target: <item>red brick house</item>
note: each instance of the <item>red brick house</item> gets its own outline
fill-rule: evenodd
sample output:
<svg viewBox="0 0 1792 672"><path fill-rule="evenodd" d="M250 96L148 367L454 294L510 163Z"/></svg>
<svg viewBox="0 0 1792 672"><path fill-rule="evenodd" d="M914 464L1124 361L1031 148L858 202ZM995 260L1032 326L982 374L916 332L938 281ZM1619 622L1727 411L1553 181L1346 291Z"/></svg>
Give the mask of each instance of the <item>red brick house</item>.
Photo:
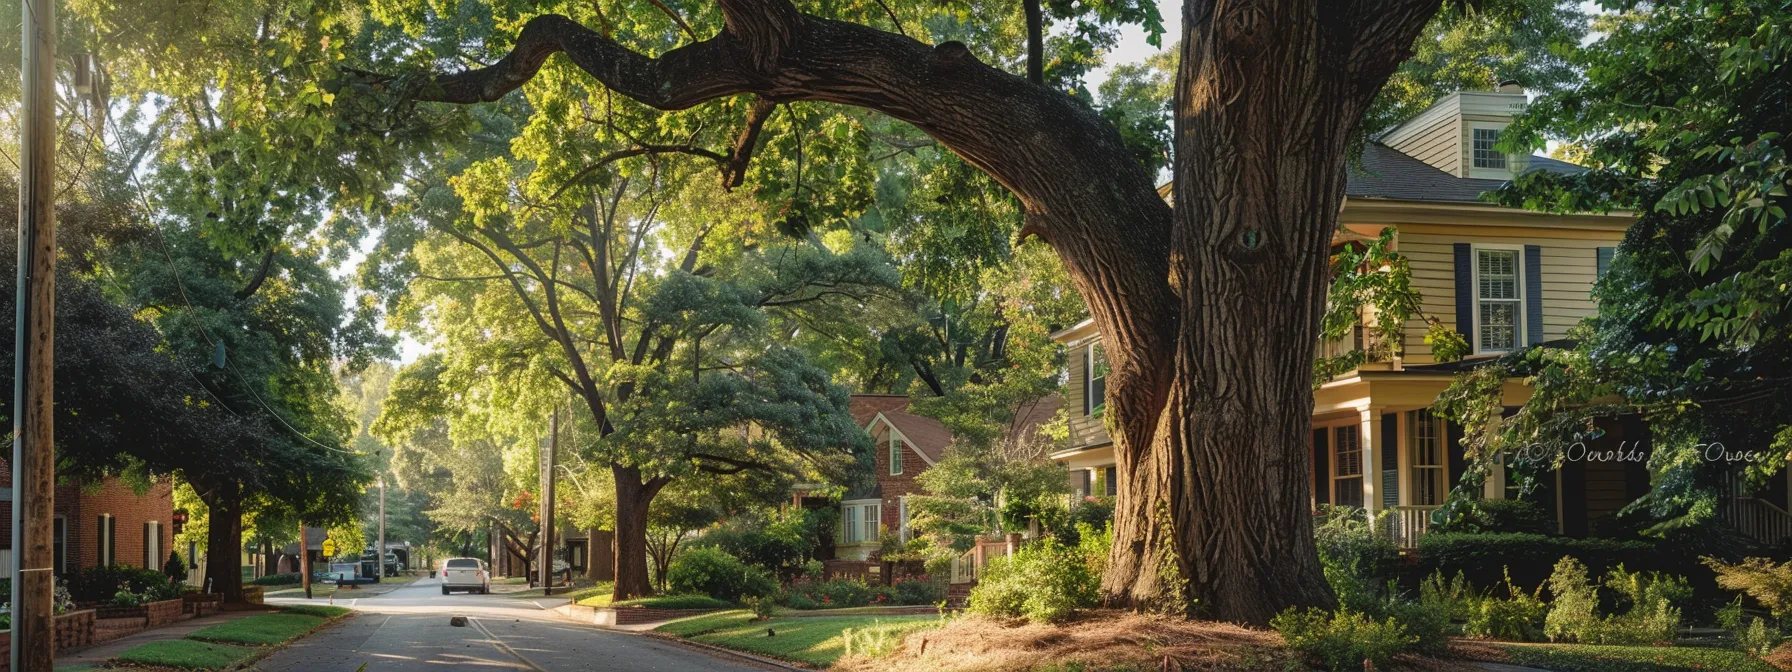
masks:
<svg viewBox="0 0 1792 672"><path fill-rule="evenodd" d="M153 484L140 496L118 478L108 477L94 490L79 484L60 484L55 489L55 520L53 524L55 549L54 572L61 577L91 566L121 564L159 568L164 564L172 547L172 484L166 477ZM10 572L14 560L11 523L13 496L10 465L0 459L0 571Z"/></svg>
<svg viewBox="0 0 1792 672"><path fill-rule="evenodd" d="M909 538L907 496L922 490L916 478L939 461L955 437L939 420L907 413L908 399L905 395L881 395L861 394L852 396L850 409L855 419L873 438L875 484L870 490L849 491L840 502L840 531L835 550L836 557L842 560L867 560L877 551L885 534L897 534L905 541ZM1061 403L1056 394L1030 405L1014 422L1014 433L1017 439L1028 437L1056 413Z"/></svg>

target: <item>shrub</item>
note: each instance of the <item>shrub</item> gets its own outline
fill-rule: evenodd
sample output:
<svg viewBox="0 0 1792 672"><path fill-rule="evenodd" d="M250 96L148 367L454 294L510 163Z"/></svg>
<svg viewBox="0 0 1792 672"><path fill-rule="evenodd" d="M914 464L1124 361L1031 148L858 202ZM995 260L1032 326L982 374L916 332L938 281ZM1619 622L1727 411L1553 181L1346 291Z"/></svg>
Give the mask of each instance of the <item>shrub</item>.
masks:
<svg viewBox="0 0 1792 672"><path fill-rule="evenodd" d="M1513 583L1508 575L1504 585L1506 597L1498 597L1491 593L1470 598L1470 608L1463 629L1464 634L1469 636L1520 641L1535 641L1541 638L1546 617L1550 608L1540 597L1541 587L1528 594Z"/></svg>
<svg viewBox="0 0 1792 672"><path fill-rule="evenodd" d="M776 611L776 601L768 597L749 596L742 599L742 605L754 614L755 619L762 620L772 617Z"/></svg>
<svg viewBox="0 0 1792 672"><path fill-rule="evenodd" d="M776 590L776 583L764 569L747 565L734 556L715 548L694 548L681 554L673 560L667 572L668 585L674 593L695 593L735 602L746 596L763 596L771 594Z"/></svg>
<svg viewBox="0 0 1792 672"><path fill-rule="evenodd" d="M1512 533L1550 535L1557 530L1555 517L1532 502L1523 500L1488 499L1466 501L1464 506L1457 509L1458 514L1441 522L1429 531L1433 533L1505 534Z"/></svg>
<svg viewBox="0 0 1792 672"><path fill-rule="evenodd" d="M799 579L786 590L786 605L800 609L856 607L886 603L891 600L890 588L880 585L870 584L862 580L853 578L839 578L831 580L814 582Z"/></svg>
<svg viewBox="0 0 1792 672"><path fill-rule="evenodd" d="M945 599L946 587L942 582L933 580L926 576L896 579L891 586L890 599L895 605L935 605Z"/></svg>
<svg viewBox="0 0 1792 672"><path fill-rule="evenodd" d="M1319 609L1290 609L1272 619L1271 624L1282 636L1289 647L1322 666L1335 671L1362 669L1364 660L1370 660L1377 668L1388 666L1393 656L1416 644L1417 638L1409 635L1401 625L1393 619L1378 621L1365 614L1341 610L1330 615Z"/></svg>
<svg viewBox="0 0 1792 672"><path fill-rule="evenodd" d="M1340 603L1360 611L1379 598L1378 590L1391 575L1398 558L1398 548L1386 535L1377 533L1375 526L1362 510L1350 507L1322 506L1314 532L1317 549L1328 580L1339 595Z"/></svg>
<svg viewBox="0 0 1792 672"><path fill-rule="evenodd" d="M179 583L185 581L188 577L188 569L187 564L180 555L178 551L171 551L168 559L164 564L162 568L163 574L168 577L171 582Z"/></svg>
<svg viewBox="0 0 1792 672"><path fill-rule="evenodd" d="M81 602L113 602L120 590L144 597L148 601L171 599L180 596L182 590L180 585L171 582L161 571L120 564L107 567L97 566L86 568L75 574L68 585L74 599Z"/></svg>
<svg viewBox="0 0 1792 672"><path fill-rule="evenodd" d="M1740 592L1755 600L1768 609L1775 619L1785 621L1792 613L1792 562L1777 564L1766 558L1756 557L1747 558L1736 564L1729 564L1712 557L1706 557L1701 560L1717 574L1717 585L1725 589Z"/></svg>
<svg viewBox="0 0 1792 672"><path fill-rule="evenodd" d="M692 542L692 548L708 547L719 549L749 565L762 569L774 576L787 580L806 572L809 557L818 546L823 527L832 528L822 519L829 515L819 510L795 510L768 518L758 515L747 515L734 518Z"/></svg>
<svg viewBox="0 0 1792 672"><path fill-rule="evenodd" d="M1548 583L1552 598L1551 607L1546 617L1545 634L1551 641L1570 640L1594 644L1597 640L1598 617L1597 613L1598 599L1596 588L1588 579L1585 566L1573 557L1563 557L1555 566Z"/></svg>
<svg viewBox="0 0 1792 672"><path fill-rule="evenodd" d="M1412 568L1419 578L1440 572L1445 576L1464 575L1471 585L1490 586L1502 583L1509 577L1516 585L1528 590L1544 585L1550 575L1550 570L1563 556L1573 556L1595 573L1602 573L1628 559L1640 569L1666 571L1684 575L1690 571L1677 571L1674 559L1650 542L1606 539L1578 539L1519 533L1495 534L1429 533L1419 538L1418 546L1418 564Z"/></svg>
<svg viewBox="0 0 1792 672"><path fill-rule="evenodd" d="M1598 613L1599 598L1596 585L1587 579L1586 568L1573 557L1564 557L1556 566L1549 583L1553 598L1550 611L1546 619L1545 634L1553 640L1568 640L1590 644L1645 644L1672 643L1681 623L1681 613L1676 604L1690 597L1691 591L1684 579L1652 573L1631 573L1620 566L1607 576L1603 586L1615 593L1621 605L1628 604L1628 609L1623 613L1602 618Z"/></svg>
<svg viewBox="0 0 1792 672"><path fill-rule="evenodd" d="M1007 617L1024 617L1038 623L1059 622L1079 610L1094 607L1098 603L1100 575L1093 567L1096 561L1086 556L1081 547L1071 548L1062 545L1054 538L1048 537L1022 547L1008 558L1000 558L990 563L969 597L969 610L974 613Z"/></svg>
<svg viewBox="0 0 1792 672"><path fill-rule="evenodd" d="M1735 630L1734 634L1738 648L1751 655L1758 656L1765 656L1780 644L1782 638L1777 629L1769 627L1764 619L1756 617L1751 619L1748 627Z"/></svg>
<svg viewBox="0 0 1792 672"><path fill-rule="evenodd" d="M286 573L284 574L273 574L253 579L251 583L257 585L282 585L300 583L300 575L296 573Z"/></svg>

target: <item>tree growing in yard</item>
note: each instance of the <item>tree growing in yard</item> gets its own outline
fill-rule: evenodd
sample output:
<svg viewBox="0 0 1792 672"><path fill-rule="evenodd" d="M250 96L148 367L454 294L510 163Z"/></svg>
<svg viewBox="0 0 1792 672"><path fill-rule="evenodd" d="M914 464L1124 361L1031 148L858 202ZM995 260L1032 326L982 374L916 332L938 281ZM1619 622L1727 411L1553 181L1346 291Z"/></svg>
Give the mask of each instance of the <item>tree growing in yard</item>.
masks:
<svg viewBox="0 0 1792 672"><path fill-rule="evenodd" d="M1477 472L1485 473L1492 455L1507 445L1548 448L1520 466L1521 480L1547 473L1572 443L1598 435L1595 418L1639 413L1651 430L1652 493L1640 501L1664 531L1712 518L1732 467L1756 482L1782 470L1792 437L1792 313L1786 298L1792 283L1792 228L1786 224L1792 178L1784 134L1792 125L1792 83L1785 75L1792 66L1792 9L1774 2L1704 1L1614 6L1625 10L1600 18L1600 38L1574 54L1574 64L1588 74L1585 83L1538 100L1504 137L1518 149L1540 147L1545 137L1557 138L1592 170L1580 175L1526 174L1494 195L1500 203L1547 211L1633 211L1638 216L1594 289L1599 312L1571 331L1572 346L1528 349L1459 379L1439 405L1468 427L1489 427L1481 421L1501 414L1495 380L1509 375L1530 378L1533 397L1494 431L1471 432L1465 445Z"/></svg>
<svg viewBox="0 0 1792 672"><path fill-rule="evenodd" d="M417 100L468 103L495 101L530 81L557 52L612 91L658 109L678 110L741 95L758 96L759 108L808 100L869 108L913 125L987 173L1018 197L1027 220L1020 234L1041 237L1058 252L1106 339L1111 363L1107 405L1124 489L1118 499L1115 552L1103 587L1112 603L1165 608L1260 624L1288 606L1331 606L1310 538L1306 495L1312 347L1323 307L1329 247L1342 197L1346 152L1365 112L1440 4L1437 0L1185 4L1174 118L1174 211L1156 193L1154 180L1110 124L1077 99L982 63L965 43L948 37L933 45L865 25L806 14L785 0L720 0L709 37L672 47L628 47L608 30L556 15L535 16L524 25L507 56L491 65L424 80L391 80Z"/></svg>

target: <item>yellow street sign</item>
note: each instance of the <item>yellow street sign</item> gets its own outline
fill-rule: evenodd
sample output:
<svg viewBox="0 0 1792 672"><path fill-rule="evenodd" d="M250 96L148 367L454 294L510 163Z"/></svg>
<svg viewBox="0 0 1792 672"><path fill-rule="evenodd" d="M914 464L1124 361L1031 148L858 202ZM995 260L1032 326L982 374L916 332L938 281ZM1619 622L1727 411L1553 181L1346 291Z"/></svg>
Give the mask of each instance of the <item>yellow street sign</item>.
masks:
<svg viewBox="0 0 1792 672"><path fill-rule="evenodd" d="M336 554L336 543L331 539L325 539L322 543L322 552L325 557L334 557Z"/></svg>

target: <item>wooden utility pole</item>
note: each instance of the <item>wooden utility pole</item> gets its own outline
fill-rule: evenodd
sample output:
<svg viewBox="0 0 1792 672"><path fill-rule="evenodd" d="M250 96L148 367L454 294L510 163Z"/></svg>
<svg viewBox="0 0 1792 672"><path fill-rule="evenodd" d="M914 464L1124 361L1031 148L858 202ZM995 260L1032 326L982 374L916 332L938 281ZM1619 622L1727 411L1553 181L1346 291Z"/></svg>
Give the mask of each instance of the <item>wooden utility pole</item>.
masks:
<svg viewBox="0 0 1792 672"><path fill-rule="evenodd" d="M311 562L309 556L306 526L300 520L299 529L298 548L299 552L301 581L306 598L312 599L312 577Z"/></svg>
<svg viewBox="0 0 1792 672"><path fill-rule="evenodd" d="M553 579L553 574L554 490L554 474L557 446L559 413L556 405L550 419L550 436L540 460L541 478L540 490L542 495L539 512L542 544L538 559L540 581L545 595L551 595Z"/></svg>
<svg viewBox="0 0 1792 672"><path fill-rule="evenodd" d="M25 672L49 672L54 669L53 554L54 481L53 384L55 261L54 177L55 173L54 70L55 17L53 0L22 0L22 99L19 244L18 248L12 470L13 501L11 522L15 557L12 575L10 669Z"/></svg>

